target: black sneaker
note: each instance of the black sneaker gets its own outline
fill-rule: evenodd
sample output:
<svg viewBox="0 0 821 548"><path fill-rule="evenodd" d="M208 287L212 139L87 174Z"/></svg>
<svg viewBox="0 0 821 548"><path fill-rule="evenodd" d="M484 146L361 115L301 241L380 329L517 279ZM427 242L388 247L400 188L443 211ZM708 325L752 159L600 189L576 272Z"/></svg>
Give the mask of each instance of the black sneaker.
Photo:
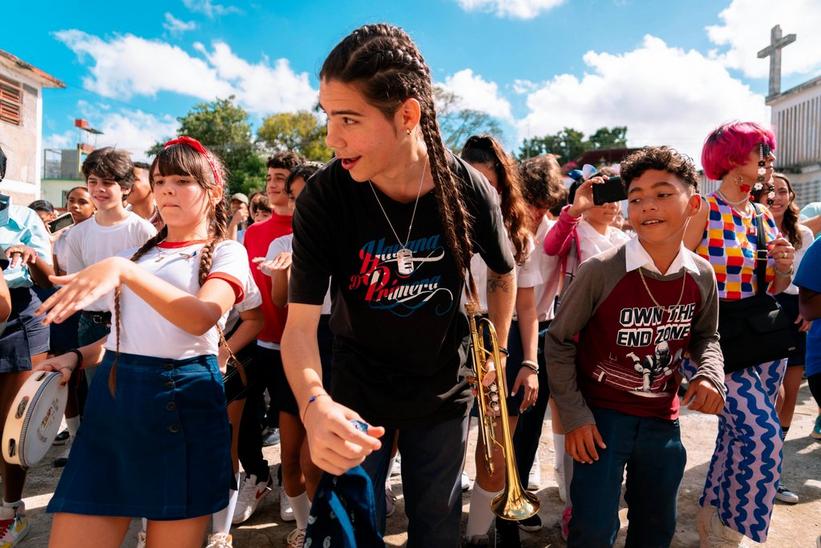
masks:
<svg viewBox="0 0 821 548"><path fill-rule="evenodd" d="M57 435L54 440L52 444L54 446L62 446L66 444L69 440L70 436L68 430L64 430Z"/></svg>
<svg viewBox="0 0 821 548"><path fill-rule="evenodd" d="M517 522L520 530L527 532L531 532L531 533L540 531L543 527L542 520L538 514L534 514L533 516Z"/></svg>

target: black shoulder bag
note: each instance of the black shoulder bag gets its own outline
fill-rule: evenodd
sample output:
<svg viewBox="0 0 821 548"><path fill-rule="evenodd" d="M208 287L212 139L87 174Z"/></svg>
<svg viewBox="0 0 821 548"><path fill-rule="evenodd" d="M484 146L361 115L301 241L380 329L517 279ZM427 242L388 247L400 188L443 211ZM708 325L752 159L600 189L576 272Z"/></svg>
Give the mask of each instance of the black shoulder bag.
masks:
<svg viewBox="0 0 821 548"><path fill-rule="evenodd" d="M799 345L790 319L773 296L767 293L766 273L767 253L763 214L759 213L758 208L753 204L756 214L753 220L757 226L757 241L755 274L757 282L756 295L736 301L720 301L719 306L719 325L720 345L723 353L725 374L760 364L785 358Z"/></svg>

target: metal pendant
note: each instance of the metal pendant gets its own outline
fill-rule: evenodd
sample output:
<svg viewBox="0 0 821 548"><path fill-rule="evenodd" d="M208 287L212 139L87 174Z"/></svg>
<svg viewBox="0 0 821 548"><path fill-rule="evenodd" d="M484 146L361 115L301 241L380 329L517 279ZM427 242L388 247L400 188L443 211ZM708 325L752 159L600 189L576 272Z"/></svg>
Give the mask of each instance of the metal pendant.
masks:
<svg viewBox="0 0 821 548"><path fill-rule="evenodd" d="M411 250L403 247L396 253L397 267L398 273L402 275L411 275L414 269L413 254Z"/></svg>

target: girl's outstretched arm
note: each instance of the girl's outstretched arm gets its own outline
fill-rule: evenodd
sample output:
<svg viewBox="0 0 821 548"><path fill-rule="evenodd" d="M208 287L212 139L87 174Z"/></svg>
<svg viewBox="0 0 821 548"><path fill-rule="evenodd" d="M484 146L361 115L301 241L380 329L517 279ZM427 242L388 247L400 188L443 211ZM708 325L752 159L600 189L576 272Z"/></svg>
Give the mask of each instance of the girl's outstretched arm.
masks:
<svg viewBox="0 0 821 548"><path fill-rule="evenodd" d="M188 333L195 335L203 335L214 326L222 315L235 304L237 296L234 286L224 278L209 278L194 296L148 272L132 261L121 257L112 257L99 262L75 274L50 277L53 283L64 286L39 308L37 314L47 313L45 323L60 323L76 312L124 284L167 320Z"/></svg>

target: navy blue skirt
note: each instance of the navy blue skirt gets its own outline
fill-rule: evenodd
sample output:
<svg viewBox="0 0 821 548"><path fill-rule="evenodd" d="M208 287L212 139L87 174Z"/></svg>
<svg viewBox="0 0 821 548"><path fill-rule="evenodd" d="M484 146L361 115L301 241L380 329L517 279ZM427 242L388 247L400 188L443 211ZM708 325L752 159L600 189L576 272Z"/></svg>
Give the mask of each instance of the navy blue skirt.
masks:
<svg viewBox="0 0 821 548"><path fill-rule="evenodd" d="M120 353L117 369L117 394L113 399L109 391L108 379L114 354L107 351L90 387L83 421L72 447L68 462L47 511L109 516L144 517L153 520L178 520L211 514L225 507L233 480L230 446L231 438L222 379L215 356L202 356L178 361Z"/></svg>

